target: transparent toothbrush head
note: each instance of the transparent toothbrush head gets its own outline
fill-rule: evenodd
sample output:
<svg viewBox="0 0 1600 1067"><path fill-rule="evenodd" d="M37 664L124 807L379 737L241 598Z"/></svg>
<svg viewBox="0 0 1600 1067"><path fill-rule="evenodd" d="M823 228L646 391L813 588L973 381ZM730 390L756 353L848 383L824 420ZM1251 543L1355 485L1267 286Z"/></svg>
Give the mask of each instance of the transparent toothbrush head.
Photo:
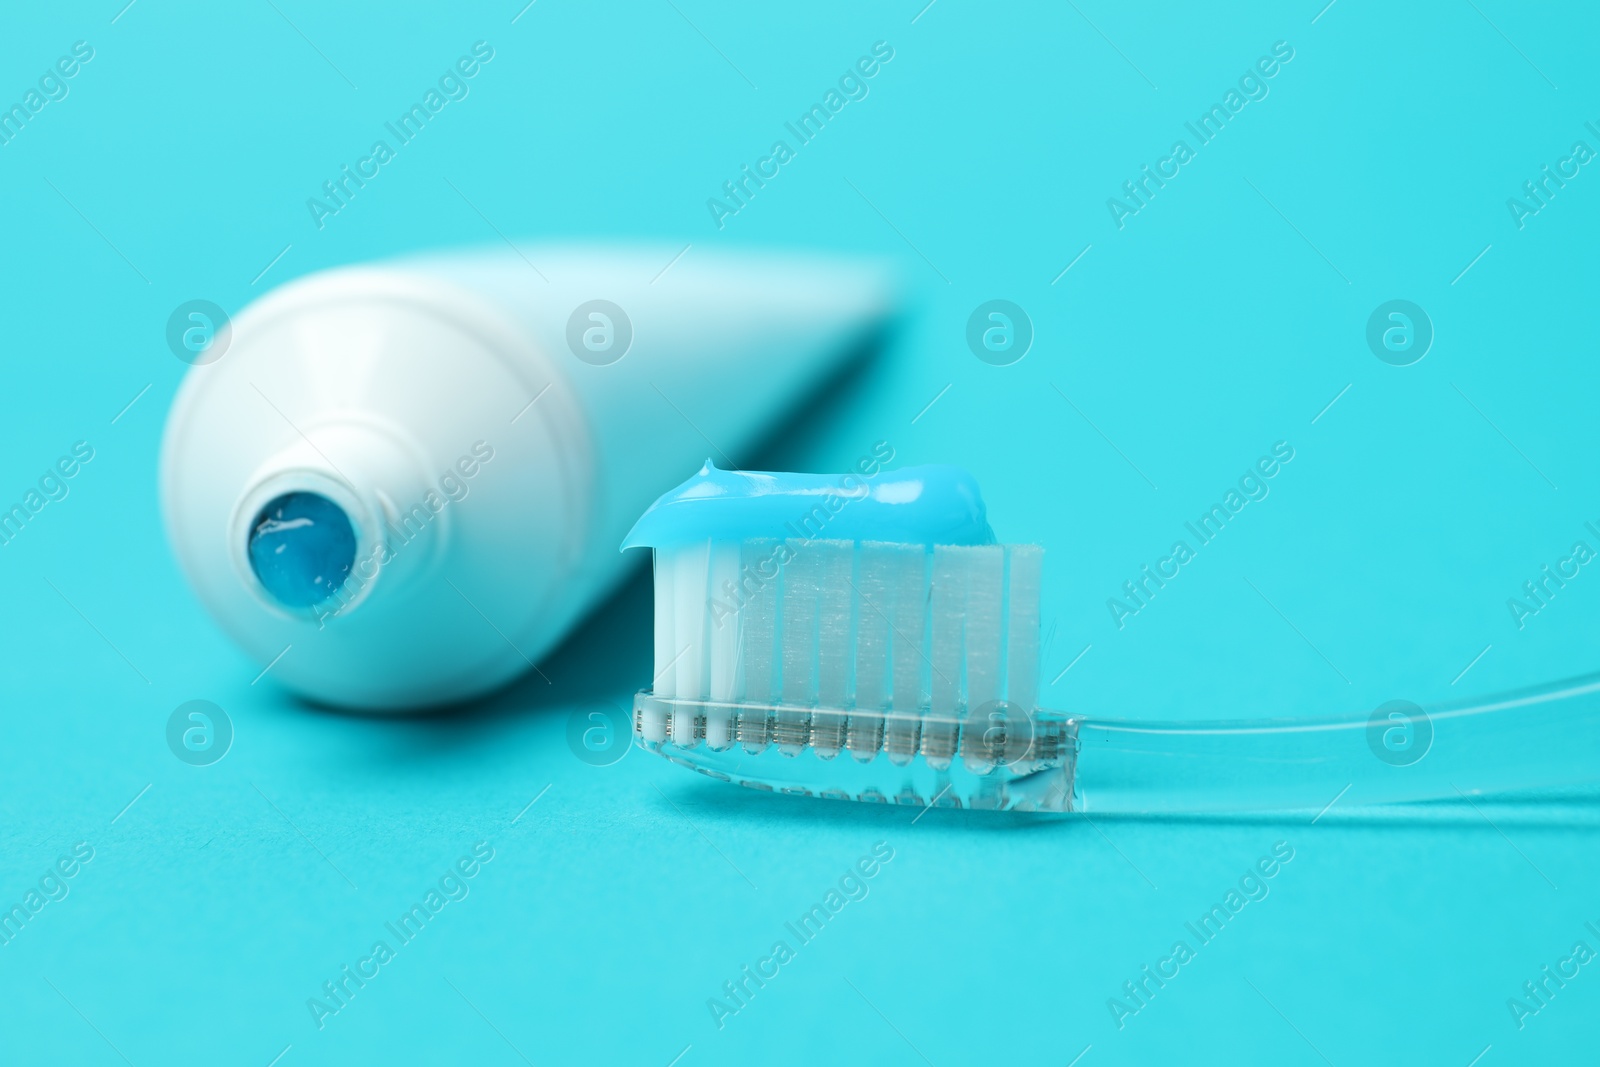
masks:
<svg viewBox="0 0 1600 1067"><path fill-rule="evenodd" d="M963 716L938 715L927 711L871 711L675 699L641 691L634 700L635 743L681 766L720 781L768 792L913 806L1049 812L1072 812L1075 761L1078 747L1077 720L1059 713L991 701Z"/></svg>

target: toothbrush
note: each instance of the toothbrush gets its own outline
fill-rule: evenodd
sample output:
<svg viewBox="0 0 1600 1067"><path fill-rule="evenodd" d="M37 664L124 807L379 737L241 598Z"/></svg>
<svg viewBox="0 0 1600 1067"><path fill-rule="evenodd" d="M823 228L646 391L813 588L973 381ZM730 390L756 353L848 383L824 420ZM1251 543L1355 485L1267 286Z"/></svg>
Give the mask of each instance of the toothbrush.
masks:
<svg viewBox="0 0 1600 1067"><path fill-rule="evenodd" d="M1171 722L1101 719L1038 708L1041 548L995 543L974 481L956 468L932 467L832 476L720 471L708 462L697 475L656 502L623 543L655 550L655 672L653 687L634 698L634 741L672 762L715 779L763 791L880 803L1033 812L1182 813L1322 809L1348 796L1347 804L1423 800L1600 780L1600 675L1431 711L1397 703L1350 718Z"/></svg>

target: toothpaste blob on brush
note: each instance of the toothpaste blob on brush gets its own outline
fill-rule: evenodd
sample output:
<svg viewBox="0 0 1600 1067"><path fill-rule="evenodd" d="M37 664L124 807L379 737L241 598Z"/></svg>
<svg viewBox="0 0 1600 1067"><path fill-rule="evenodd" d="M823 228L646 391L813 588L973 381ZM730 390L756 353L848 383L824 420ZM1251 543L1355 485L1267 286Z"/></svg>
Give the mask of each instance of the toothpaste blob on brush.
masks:
<svg viewBox="0 0 1600 1067"><path fill-rule="evenodd" d="M892 541L915 544L992 545L995 541L975 479L959 467L936 465L912 467L867 478L854 474L806 474L720 470L709 459L696 475L658 499L635 524L621 546L662 549L691 543L767 538Z"/></svg>
<svg viewBox="0 0 1600 1067"><path fill-rule="evenodd" d="M711 777L763 790L880 802L1057 811L1071 809L1072 724L1061 714L1038 711L1040 548L996 543L975 479L961 468L932 464L870 476L721 471L708 462L696 475L655 502L638 521L621 546L653 548L655 583L654 687L635 698L634 728L638 744Z"/></svg>

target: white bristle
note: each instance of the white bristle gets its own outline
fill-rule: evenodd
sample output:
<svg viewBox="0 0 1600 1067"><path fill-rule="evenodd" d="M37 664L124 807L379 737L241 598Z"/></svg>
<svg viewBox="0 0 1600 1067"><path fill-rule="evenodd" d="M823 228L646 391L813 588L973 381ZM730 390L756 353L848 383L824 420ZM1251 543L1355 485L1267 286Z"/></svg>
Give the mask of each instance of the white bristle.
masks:
<svg viewBox="0 0 1600 1067"><path fill-rule="evenodd" d="M1001 697L1030 712L1038 691L1041 550L1036 546L948 546L812 540L756 541L694 544L656 553L655 695L710 704L699 717L687 709L639 726L648 738L692 748L702 738L719 751L737 743L756 754L773 744L790 756L808 747L826 759L847 748L856 759L872 760L881 752L900 765L921 755L937 769L947 768L961 743L956 724Z"/></svg>
<svg viewBox="0 0 1600 1067"><path fill-rule="evenodd" d="M654 593L655 597L654 664L655 669L653 691L661 697L675 697L675 658L679 650L674 642L674 622L676 615L676 598L673 583L674 568L672 564L670 551L657 550L654 554Z"/></svg>
<svg viewBox="0 0 1600 1067"><path fill-rule="evenodd" d="M979 548L949 549L964 555L967 597L963 612L965 631L965 662L964 703L970 711L1002 695L1002 671L1005 652L1003 621L1005 591L1005 546L985 546Z"/></svg>
<svg viewBox="0 0 1600 1067"><path fill-rule="evenodd" d="M881 744L883 717L877 713L888 706L890 693L888 604L890 599L889 569L885 564L885 545L860 545L856 552L856 574L851 591L856 621L854 714L851 722L847 742L854 758L865 761L874 758Z"/></svg>
<svg viewBox="0 0 1600 1067"><path fill-rule="evenodd" d="M887 564L890 569L891 603L887 609L890 621L891 665L892 688L890 704L893 711L903 713L887 719L884 744L891 761L897 764L909 764L916 754L920 738L920 723L914 715L921 707L927 687L927 654L923 648L931 593L926 576L927 552L921 545L895 545L889 547Z"/></svg>
<svg viewBox="0 0 1600 1067"><path fill-rule="evenodd" d="M710 591L708 641L708 695L713 704L729 704L738 698L740 690L740 640L742 629L740 583L741 553L738 543L720 542L711 544L709 571ZM733 745L733 718L728 712L709 708L705 717L705 738L708 746L715 750L727 749Z"/></svg>
<svg viewBox="0 0 1600 1067"><path fill-rule="evenodd" d="M923 724L923 749L930 753L929 762L938 770L949 766L949 759L942 755L946 750L953 752L956 746L956 724L961 702L962 665L964 657L964 610L967 597L968 553L986 551L981 548L937 546L932 553L929 615L930 619L930 692L929 711L937 719Z"/></svg>
<svg viewBox="0 0 1600 1067"><path fill-rule="evenodd" d="M817 687L817 704L820 709L846 709L851 705L850 672L854 650L855 608L853 588L854 544L850 542L829 542L820 558ZM842 714L829 715L824 712L813 716L812 746L820 757L832 758L845 743L843 729L845 718Z"/></svg>
<svg viewBox="0 0 1600 1067"><path fill-rule="evenodd" d="M892 683L890 705L894 710L912 712L921 706L926 688L926 654L923 650L930 593L925 571L927 551L921 546L913 545L886 545L891 601L885 609L890 622L891 666Z"/></svg>
<svg viewBox="0 0 1600 1067"><path fill-rule="evenodd" d="M740 656L744 678L743 701L755 704L771 703L776 695L772 690L777 590L778 542L752 539L741 544L741 576L748 590L741 614L742 624Z"/></svg>
<svg viewBox="0 0 1600 1067"><path fill-rule="evenodd" d="M940 715L954 715L960 700L964 636L963 631L963 615L966 599L967 560L964 555L967 550L953 546L938 546L933 551L930 593L930 711Z"/></svg>
<svg viewBox="0 0 1600 1067"><path fill-rule="evenodd" d="M670 551L656 550L653 555L654 571L655 618L654 623L654 672L653 691L657 696L674 697L676 677L673 668L673 658L676 654L673 631L676 614L676 599L672 581L674 572ZM667 738L667 723L665 714L655 709L647 709L637 726L641 735L646 741L661 742Z"/></svg>
<svg viewBox="0 0 1600 1067"><path fill-rule="evenodd" d="M681 699L703 699L706 695L706 643L709 618L707 601L710 542L677 548L671 555L676 603L674 634L680 653L675 664L676 678L676 696Z"/></svg>
<svg viewBox="0 0 1600 1067"><path fill-rule="evenodd" d="M1038 694L1040 603L1042 548L1034 545L1007 546L1009 581L1007 633L1007 701L1025 710L1033 709Z"/></svg>
<svg viewBox="0 0 1600 1067"><path fill-rule="evenodd" d="M739 656L739 638L741 626L741 611L737 594L741 561L738 544L713 542L710 553L709 582L709 663L708 692L712 701L732 701L738 693Z"/></svg>
<svg viewBox="0 0 1600 1067"><path fill-rule="evenodd" d="M821 556L829 551L825 542L787 541L784 545L788 551L782 569L779 610L783 704L789 706L778 713L776 729L780 751L795 755L804 748L809 726L808 711L792 709L809 709L816 702L817 632L819 616Z"/></svg>
<svg viewBox="0 0 1600 1067"><path fill-rule="evenodd" d="M788 556L782 568L781 601L782 694L784 703L809 707L816 699L817 631L819 615L821 556L830 550L826 542L787 541Z"/></svg>

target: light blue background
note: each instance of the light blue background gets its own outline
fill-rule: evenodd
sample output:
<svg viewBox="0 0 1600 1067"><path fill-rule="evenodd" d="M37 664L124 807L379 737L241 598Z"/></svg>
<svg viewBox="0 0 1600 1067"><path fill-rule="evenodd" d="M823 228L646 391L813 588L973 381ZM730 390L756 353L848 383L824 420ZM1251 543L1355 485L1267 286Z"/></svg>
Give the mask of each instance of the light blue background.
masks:
<svg viewBox="0 0 1600 1067"><path fill-rule="evenodd" d="M520 687L457 714L401 721L336 716L295 703L214 629L180 578L159 527L154 471L163 414L184 369L162 340L171 308L199 296L236 310L265 289L312 270L415 249L496 240L483 216L518 238L600 235L716 247L788 244L900 258L916 299L905 330L867 378L809 411L773 464L840 470L883 438L904 462L959 461L979 476L1000 536L1047 546L1045 690L1052 705L1087 714L1315 714L1470 696L1592 669L1600 580L1584 572L1519 632L1505 602L1600 518L1593 446L1595 256L1600 180L1589 166L1519 231L1505 202L1600 120L1593 17L1576 4L1526 7L1503 0L1192 5L897 3L536 2L398 6L188 2L111 0L11 10L0 38L0 100L10 103L79 38L96 56L0 155L4 224L0 497L8 505L79 438L97 457L0 555L4 739L0 749L0 900L11 904L75 841L96 856L0 955L0 1060L93 1063L556 1063L1069 1063L1232 1062L1502 1064L1592 1056L1600 980L1588 967L1519 1032L1505 1002L1600 920L1595 794L1268 818L1028 822L762 798L694 779L638 751L606 769L575 760L564 738L573 709L628 695L649 679L649 591L638 583L543 665L555 688ZM304 202L479 38L496 59L347 209L317 231ZM1214 544L1120 632L1104 603L1279 439L1296 457ZM471 888L319 1032L304 1003L479 840L497 850ZM880 39L896 53L857 101L719 233L704 203ZM1271 888L1119 1032L1105 1003L1280 840L1296 851ZM1296 53L1256 101L1119 232L1104 203L1281 39ZM896 855L854 903L719 1032L705 1005L879 840ZM1038 331L1032 352L1010 368L981 364L962 340L968 313L992 297L1025 306ZM166 750L166 716L197 697L226 707L238 734L223 762L196 770ZM1367 315L1393 297L1425 307L1437 338L1416 366L1388 367L1365 347Z"/></svg>

